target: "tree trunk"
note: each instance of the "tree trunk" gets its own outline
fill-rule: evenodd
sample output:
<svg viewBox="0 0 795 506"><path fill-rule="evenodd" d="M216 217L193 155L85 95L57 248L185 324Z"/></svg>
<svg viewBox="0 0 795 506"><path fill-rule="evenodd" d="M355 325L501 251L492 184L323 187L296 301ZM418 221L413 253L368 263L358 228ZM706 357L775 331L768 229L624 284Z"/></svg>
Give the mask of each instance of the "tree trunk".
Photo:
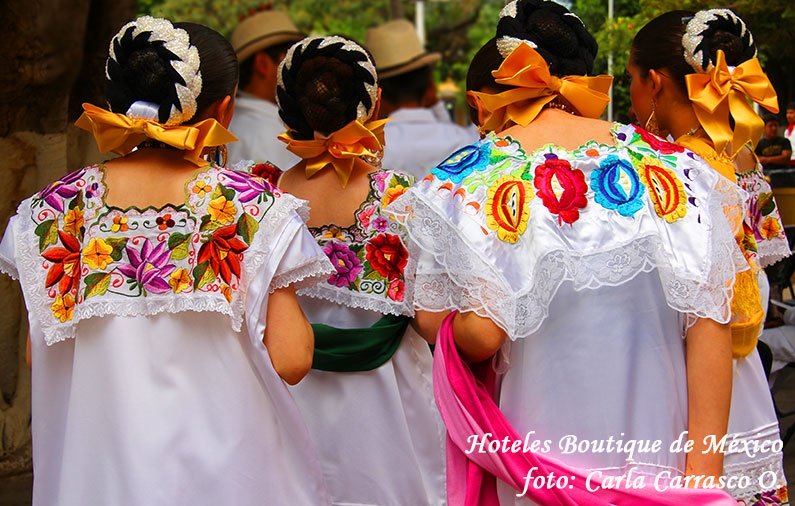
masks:
<svg viewBox="0 0 795 506"><path fill-rule="evenodd" d="M0 68L11 70L0 74L0 172L0 231L4 231L9 218L22 200L69 170L78 168L67 164L70 101L95 100L104 75L104 59L110 37L120 25L134 14L135 0L110 2L83 0L6 0L0 4L0 29L4 40L0 48ZM27 319L18 284L4 276L0 276L0 345L0 478L29 470L31 466L30 431L30 372L24 362Z"/></svg>
<svg viewBox="0 0 795 506"><path fill-rule="evenodd" d="M405 15L403 7L402 0L390 0L390 19L401 19L405 17Z"/></svg>

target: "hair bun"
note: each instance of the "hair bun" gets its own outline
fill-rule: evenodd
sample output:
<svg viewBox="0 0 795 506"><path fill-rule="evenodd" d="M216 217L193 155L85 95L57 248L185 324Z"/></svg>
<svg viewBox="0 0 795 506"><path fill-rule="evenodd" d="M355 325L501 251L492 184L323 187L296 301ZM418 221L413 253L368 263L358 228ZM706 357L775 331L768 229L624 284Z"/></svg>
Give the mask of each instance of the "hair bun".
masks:
<svg viewBox="0 0 795 506"><path fill-rule="evenodd" d="M536 49L549 65L551 73L555 75L585 75L591 73L598 46L595 40L587 30L580 18L563 6L549 0L514 0L502 9L497 28L498 46L504 58L520 43L527 43Z"/></svg>
<svg viewBox="0 0 795 506"><path fill-rule="evenodd" d="M742 19L729 9L709 9L697 12L693 18L688 21L682 40L684 51L684 57L688 64L698 73L709 71L714 65L718 50L725 50L728 65L737 65L756 56L757 52L753 37Z"/></svg>
<svg viewBox="0 0 795 506"><path fill-rule="evenodd" d="M175 125L190 120L196 113L197 101L202 89L199 54L197 48L190 44L188 33L180 28L176 28L166 19L144 16L124 25L110 42L109 56L106 62L106 75L107 79L106 94L112 109L126 114L133 103L141 101L152 103L158 106L158 121L167 125Z"/></svg>

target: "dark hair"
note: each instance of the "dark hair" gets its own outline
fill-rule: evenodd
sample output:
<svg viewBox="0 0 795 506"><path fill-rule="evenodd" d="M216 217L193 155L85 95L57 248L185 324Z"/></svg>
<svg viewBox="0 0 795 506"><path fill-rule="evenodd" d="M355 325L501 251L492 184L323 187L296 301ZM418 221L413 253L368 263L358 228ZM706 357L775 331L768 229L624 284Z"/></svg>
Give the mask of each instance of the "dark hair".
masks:
<svg viewBox="0 0 795 506"><path fill-rule="evenodd" d="M267 47L258 52L263 52L278 66L287 51L294 43L293 41L282 43ZM253 73L253 66L254 58L257 53L255 53L244 61L240 63L240 71L239 84L240 88L245 88L250 83Z"/></svg>
<svg viewBox="0 0 795 506"><path fill-rule="evenodd" d="M652 20L639 30L632 43L631 61L639 70L642 76L646 76L651 69L662 70L677 83L682 92L686 93L685 76L696 72L692 66L685 59L682 39L688 23L696 14L692 11L676 10L663 14ZM737 25L729 20L718 16L709 28L702 32L703 40L699 47L704 53L703 66L716 60L718 50L724 51L728 65L736 66L753 57L756 50L750 42L750 33L745 40L737 32Z"/></svg>
<svg viewBox="0 0 795 506"><path fill-rule="evenodd" d="M466 91L483 91L485 88L493 91L503 91L511 88L508 86L496 83L492 71L498 69L503 60L497 46L497 38L493 37L480 48L473 57L470 63L466 77ZM478 124L478 116L477 109L469 106L470 118L473 124Z"/></svg>
<svg viewBox="0 0 795 506"><path fill-rule="evenodd" d="M277 90L280 117L291 131L295 139L312 139L315 131L327 135L336 131L357 118L359 105L363 104L366 109L371 110L374 104L365 85L377 86L376 77L360 64L365 61L373 70L372 58L366 50L357 44L354 49L349 45L355 41L340 36L341 41L320 45L329 38L317 37L296 44L279 69L281 80Z"/></svg>
<svg viewBox="0 0 795 506"><path fill-rule="evenodd" d="M518 0L516 4L516 16L502 16L497 24L497 37L509 37L531 41L537 46L536 50L548 64L551 74L559 77L569 75L586 75L591 74L598 48L598 44L579 18L562 5L550 0Z"/></svg>
<svg viewBox="0 0 795 506"><path fill-rule="evenodd" d="M764 115L762 119L763 119L765 125L770 124L768 123L774 122L778 123L780 126L781 122L781 121L779 117L775 115Z"/></svg>
<svg viewBox="0 0 795 506"><path fill-rule="evenodd" d="M125 113L133 102L140 100L159 104L159 121L166 122L172 106L181 107L175 84L185 82L170 63L178 58L165 48L163 41L149 41L150 32L144 32L135 37L131 36L135 27L130 27L114 46L115 58L108 58L108 79L106 83L106 98L112 111ZM181 28L188 33L190 44L196 47L199 53L202 88L197 100L197 110L192 119L201 118L211 104L228 95L233 95L238 76L236 55L230 43L218 33L203 25L185 22L173 24L175 28Z"/></svg>
<svg viewBox="0 0 795 506"><path fill-rule="evenodd" d="M382 90L382 98L394 104L399 104L409 102L420 102L422 99L432 79L432 66L426 65L408 72L382 79L380 83Z"/></svg>
<svg viewBox="0 0 795 506"><path fill-rule="evenodd" d="M791 102L789 102L786 107L786 110L795 110L795 101Z"/></svg>

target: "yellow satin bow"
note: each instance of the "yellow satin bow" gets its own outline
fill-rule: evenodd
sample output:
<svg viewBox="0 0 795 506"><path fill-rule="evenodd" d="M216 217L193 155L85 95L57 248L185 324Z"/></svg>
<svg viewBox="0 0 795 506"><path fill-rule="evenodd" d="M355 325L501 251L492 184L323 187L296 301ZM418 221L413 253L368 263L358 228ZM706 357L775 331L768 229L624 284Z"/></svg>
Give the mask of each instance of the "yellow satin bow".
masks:
<svg viewBox="0 0 795 506"><path fill-rule="evenodd" d="M512 89L495 94L483 92L471 91L470 94L483 105L488 114L484 124L480 126L482 131L502 131L510 121L525 126L534 120L545 106L559 96L564 98L584 117L599 118L609 102L608 93L613 80L612 76L603 75L590 77L586 76L568 76L561 78L551 75L547 63L540 54L528 45L523 43L516 47L502 63L498 69L492 72L497 83L515 87Z"/></svg>
<svg viewBox="0 0 795 506"><path fill-rule="evenodd" d="M702 74L690 74L685 76L688 93L698 120L713 142L718 153L723 152L731 141L731 153L732 157L749 141L755 145L761 136L765 124L750 105L748 98L771 112L778 114L777 95L756 58L747 61L731 70L726 63L724 51L718 50L715 66L709 71ZM733 132L729 122L730 113L735 123Z"/></svg>
<svg viewBox="0 0 795 506"><path fill-rule="evenodd" d="M383 150L384 140L383 130L387 120L379 120L363 124L355 120L339 130L327 136L315 132L313 140L296 140L287 132L279 135L278 139L287 144L287 149L304 160L306 164L305 170L307 178L311 178L315 174L327 166L332 165L344 189L355 166L367 163L360 159L361 156L376 156L376 153Z"/></svg>
<svg viewBox="0 0 795 506"><path fill-rule="evenodd" d="M113 152L121 155L125 155L147 138L162 142L185 152L183 158L201 167L209 163L200 156L205 147L217 146L238 140L235 136L214 119L208 119L189 125L166 126L153 120L132 118L122 114L114 113L85 102L83 106L84 112L76 122L76 126L92 133L101 152Z"/></svg>

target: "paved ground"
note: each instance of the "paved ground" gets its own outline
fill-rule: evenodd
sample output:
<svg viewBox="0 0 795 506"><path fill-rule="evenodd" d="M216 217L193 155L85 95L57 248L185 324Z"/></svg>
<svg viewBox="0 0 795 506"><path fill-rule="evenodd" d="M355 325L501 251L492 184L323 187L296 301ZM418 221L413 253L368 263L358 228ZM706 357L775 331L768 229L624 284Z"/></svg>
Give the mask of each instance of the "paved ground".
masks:
<svg viewBox="0 0 795 506"><path fill-rule="evenodd" d="M0 481L0 506L31 506L31 495L30 490L32 483L32 475L14 477ZM776 398L779 409L783 411L795 411L795 369L785 369L776 386ZM785 470L791 490L795 485L795 436L785 449L785 456L784 460ZM795 423L795 414L780 420L783 434L787 429Z"/></svg>

